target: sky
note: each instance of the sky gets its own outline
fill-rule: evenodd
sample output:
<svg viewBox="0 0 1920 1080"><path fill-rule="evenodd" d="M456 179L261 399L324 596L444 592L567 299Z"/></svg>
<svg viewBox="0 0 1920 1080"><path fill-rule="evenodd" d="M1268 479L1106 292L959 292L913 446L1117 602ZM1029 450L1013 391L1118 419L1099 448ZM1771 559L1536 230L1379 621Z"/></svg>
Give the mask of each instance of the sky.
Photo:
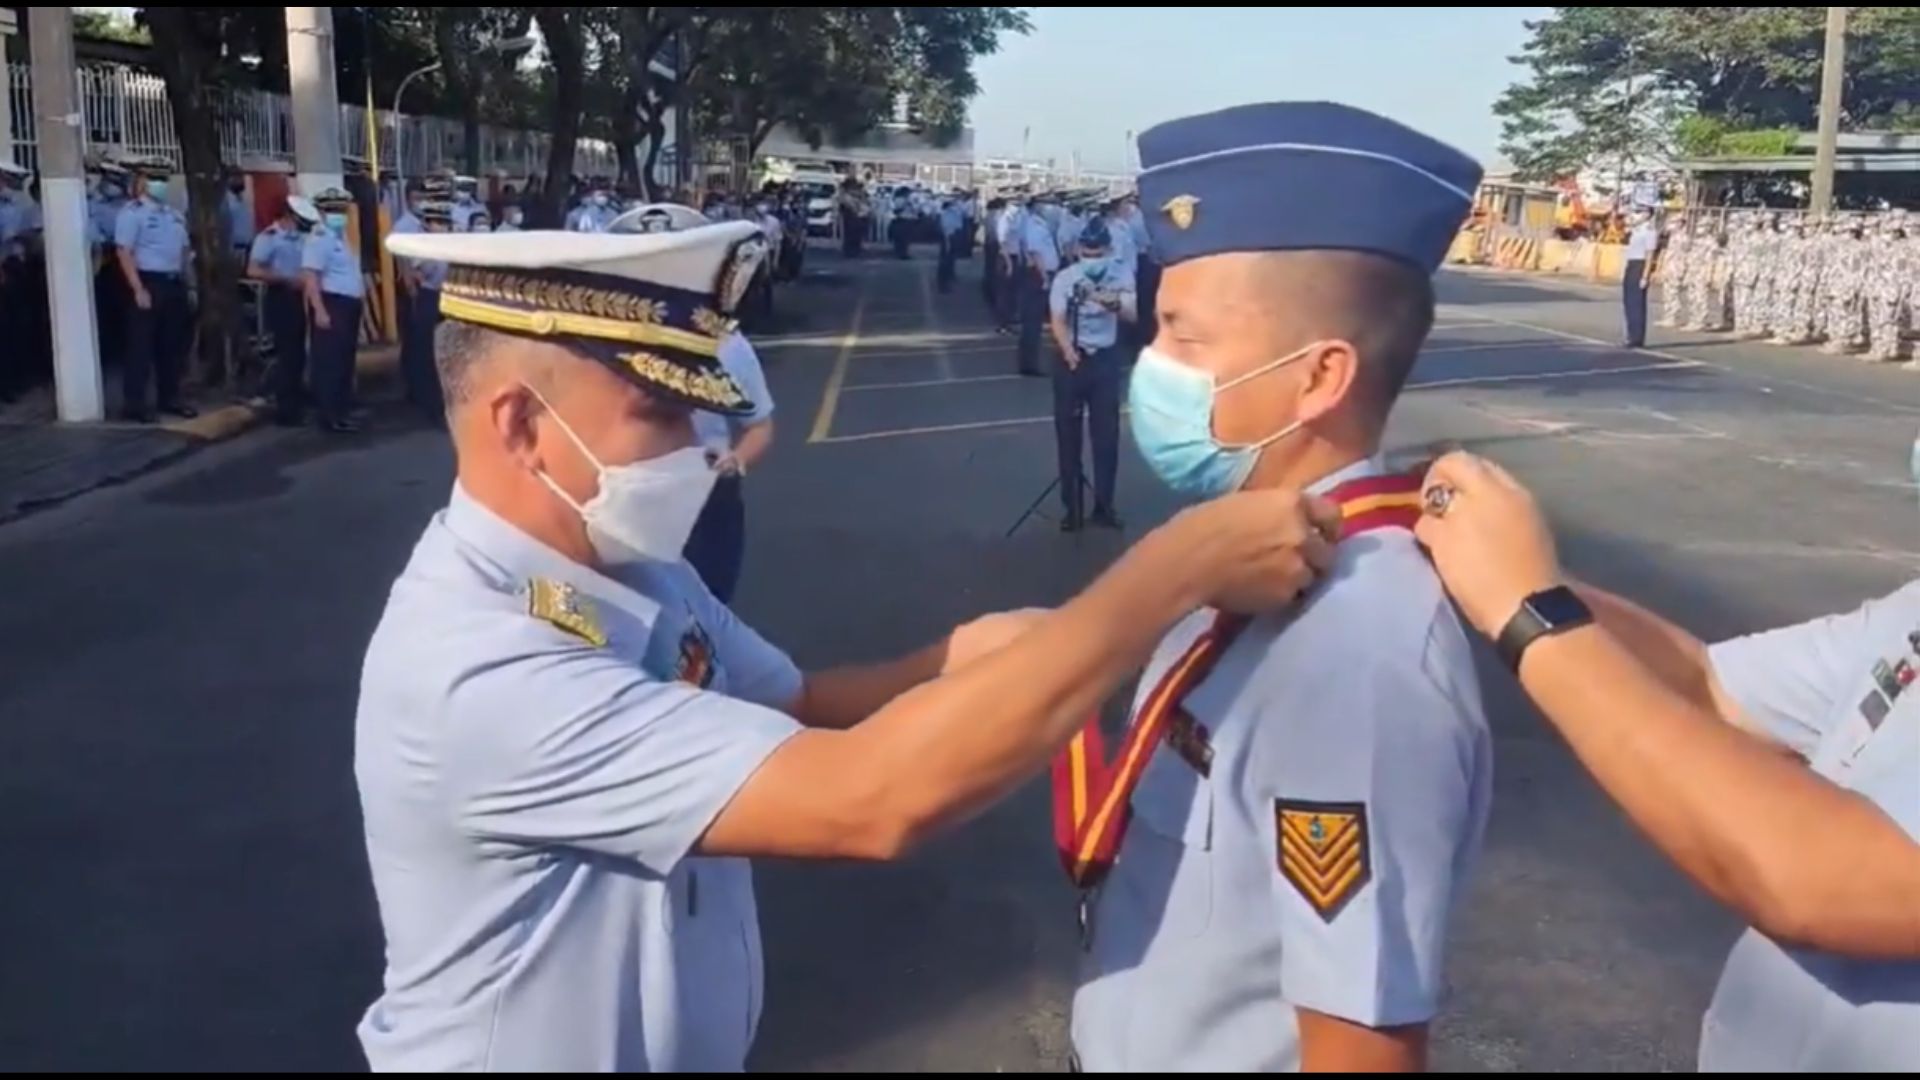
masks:
<svg viewBox="0 0 1920 1080"><path fill-rule="evenodd" d="M1527 39L1523 21L1548 14L1551 8L1169 8L1054 7L1033 9L1034 33L1004 40L1002 52L977 62L983 92L972 108L979 157L1055 160L1063 168L1078 151L1083 169L1122 170L1134 165L1128 135L1167 120L1233 105L1272 100L1331 100L1375 111L1446 141L1487 164L1498 159L1499 122L1491 104L1523 71L1507 62Z"/></svg>

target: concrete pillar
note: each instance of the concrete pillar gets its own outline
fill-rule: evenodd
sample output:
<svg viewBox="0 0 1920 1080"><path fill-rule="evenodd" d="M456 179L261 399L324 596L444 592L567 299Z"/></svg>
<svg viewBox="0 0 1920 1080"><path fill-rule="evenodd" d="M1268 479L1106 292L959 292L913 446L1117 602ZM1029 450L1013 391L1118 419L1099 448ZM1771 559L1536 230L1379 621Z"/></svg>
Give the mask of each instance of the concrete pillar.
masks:
<svg viewBox="0 0 1920 1080"><path fill-rule="evenodd" d="M11 82L6 77L7 39L18 32L17 18L11 10L0 10L0 158L12 159L14 153L11 126Z"/></svg>
<svg viewBox="0 0 1920 1080"><path fill-rule="evenodd" d="M72 31L71 7L31 7L29 13L34 93L58 418L64 422L99 421L105 415L87 227L88 211L83 164L82 118Z"/></svg>
<svg viewBox="0 0 1920 1080"><path fill-rule="evenodd" d="M340 109L335 74L333 18L331 7L285 8L295 150L296 189L309 197L329 187L345 188L339 125Z"/></svg>

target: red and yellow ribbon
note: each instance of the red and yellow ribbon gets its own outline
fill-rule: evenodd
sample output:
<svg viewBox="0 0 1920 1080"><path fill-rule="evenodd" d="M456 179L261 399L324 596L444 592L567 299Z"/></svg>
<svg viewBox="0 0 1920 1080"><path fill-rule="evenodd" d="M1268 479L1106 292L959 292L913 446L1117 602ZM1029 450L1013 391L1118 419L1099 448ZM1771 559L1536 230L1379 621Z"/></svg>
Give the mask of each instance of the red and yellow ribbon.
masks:
<svg viewBox="0 0 1920 1080"><path fill-rule="evenodd" d="M1116 758L1109 759L1097 718L1076 735L1053 763L1053 794L1056 843L1069 878L1082 890L1097 886L1111 867L1130 823L1132 796L1180 704L1205 681L1246 626L1248 619L1223 614L1172 664L1144 700ZM1385 528L1412 528L1422 513L1422 478L1418 475L1394 475L1362 479L1343 484L1326 494L1342 511L1341 540Z"/></svg>

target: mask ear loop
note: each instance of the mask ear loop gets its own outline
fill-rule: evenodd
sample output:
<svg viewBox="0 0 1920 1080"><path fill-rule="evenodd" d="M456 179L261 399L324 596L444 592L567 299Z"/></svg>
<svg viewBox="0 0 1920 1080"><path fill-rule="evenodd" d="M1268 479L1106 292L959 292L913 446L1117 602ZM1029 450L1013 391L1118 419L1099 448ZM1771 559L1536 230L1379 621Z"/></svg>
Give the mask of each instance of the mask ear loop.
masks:
<svg viewBox="0 0 1920 1080"><path fill-rule="evenodd" d="M576 433L535 387L523 382L523 386L538 401L584 457L594 466L597 474L604 480L606 468L586 446ZM543 468L535 474L548 488L569 506L584 517L587 509L554 481Z"/></svg>
<svg viewBox="0 0 1920 1080"><path fill-rule="evenodd" d="M1215 388L1214 394L1216 399L1220 394L1295 363L1328 342L1323 340L1314 342L1270 364L1236 378ZM1231 448L1238 450L1262 451L1304 428L1305 420L1297 420L1290 425L1260 441Z"/></svg>

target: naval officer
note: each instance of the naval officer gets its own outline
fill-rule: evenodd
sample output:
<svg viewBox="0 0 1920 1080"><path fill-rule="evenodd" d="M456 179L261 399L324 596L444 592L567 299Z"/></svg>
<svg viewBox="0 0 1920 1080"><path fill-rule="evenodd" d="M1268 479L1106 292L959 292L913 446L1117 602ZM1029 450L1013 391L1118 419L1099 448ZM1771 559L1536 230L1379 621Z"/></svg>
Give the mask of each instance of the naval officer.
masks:
<svg viewBox="0 0 1920 1080"><path fill-rule="evenodd" d="M1913 1072L1920 1069L1920 689L1920 581L1847 612L1711 646L1650 611L1569 580L1559 567L1552 535L1530 495L1498 466L1463 453L1439 461L1430 478L1430 513L1419 529L1447 586L1473 624L1495 641L1524 688L1601 786L1671 862L1750 925L1726 964L1702 1030L1699 1065L1706 1072ZM1920 483L1920 448L1916 444L1914 478Z"/></svg>
<svg viewBox="0 0 1920 1080"><path fill-rule="evenodd" d="M742 415L754 406L716 357L766 245L752 223L729 223L668 233L399 236L388 241L396 256L449 263L436 348L457 462L457 485L394 586L362 669L355 762L371 867L386 939L386 978L359 1032L373 1066L396 1071L740 1070L759 1017L763 981L749 857L892 859L1013 792L1142 661L1161 632L1200 604L1257 611L1288 603L1327 559L1328 508L1298 494L1266 491L1184 512L1054 614L992 617L893 663L806 673L712 597L679 557L717 475L693 429L694 411Z"/></svg>
<svg viewBox="0 0 1920 1080"><path fill-rule="evenodd" d="M1378 455L1386 420L1435 319L1432 276L1470 208L1481 169L1461 153L1387 119L1338 104L1255 104L1175 121L1141 136L1141 190L1163 266L1159 335L1138 361L1130 391L1134 436L1152 472L1190 500L1218 499L1239 491L1303 486L1344 506L1352 538L1338 547L1334 572L1303 606L1246 621L1199 608L1166 637L1142 681L1128 746L1163 749L1098 795L1069 855L1074 881L1090 891L1082 912L1086 951L1071 1027L1076 1056L1088 1071L1418 1070L1427 1064L1427 1027L1442 1007L1446 929L1482 836L1490 801L1491 748L1467 636L1411 533L1420 480L1387 475Z"/></svg>

